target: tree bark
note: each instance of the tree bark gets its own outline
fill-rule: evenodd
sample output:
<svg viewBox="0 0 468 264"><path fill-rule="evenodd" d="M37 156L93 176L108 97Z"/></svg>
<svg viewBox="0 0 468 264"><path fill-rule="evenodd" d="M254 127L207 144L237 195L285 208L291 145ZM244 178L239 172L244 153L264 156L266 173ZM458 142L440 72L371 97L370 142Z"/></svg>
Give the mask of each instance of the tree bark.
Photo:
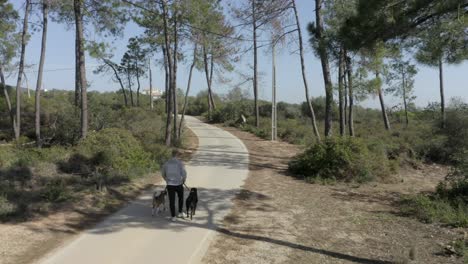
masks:
<svg viewBox="0 0 468 264"><path fill-rule="evenodd" d="M81 92L80 81L80 56L79 58L80 50L80 45L78 31L77 29L75 32L75 95L74 99L75 109L76 111L80 105L80 96ZM75 20L75 24L77 28L76 22Z"/></svg>
<svg viewBox="0 0 468 264"><path fill-rule="evenodd" d="M3 70L3 65L0 65L0 78L1 84L5 98L7 105L10 118L11 125L12 131L12 137L14 137L16 133L16 125L15 116L13 111L11 102L9 94L7 89L4 75Z"/></svg>
<svg viewBox="0 0 468 264"><path fill-rule="evenodd" d="M315 10L316 16L316 37L318 42L318 46L319 52L322 68L323 75L325 88L325 98L326 102L325 109L325 136L328 137L332 135L332 112L333 94L333 90L330 72L330 69L328 56L327 49L324 37L322 33L323 29L323 24L321 11L322 7L322 0L316 0L316 6Z"/></svg>
<svg viewBox="0 0 468 264"><path fill-rule="evenodd" d="M384 125L386 130L390 130L391 129L388 117L385 106L383 94L380 83L379 86L378 85L377 90L381 107L382 115L384 123ZM375 74L377 79L379 80L379 74L377 71Z"/></svg>
<svg viewBox="0 0 468 264"><path fill-rule="evenodd" d="M165 112L167 115L168 111L169 113L168 108L170 104L168 101L170 97L168 96L169 92L169 74L168 67L167 56L165 47L162 48L164 60L165 81L165 91L166 99L165 97L166 103L166 107Z"/></svg>
<svg viewBox="0 0 468 264"><path fill-rule="evenodd" d="M253 33L254 55L254 72L253 83L254 97L255 119L255 124L257 128L260 126L259 118L258 94L258 71L257 44L257 34L256 30L257 30L255 1L256 0L252 1L252 25Z"/></svg>
<svg viewBox="0 0 468 264"><path fill-rule="evenodd" d="M403 68L402 75L402 80L403 96L403 100L405 116L405 122L407 128L409 124L409 119L407 105L406 85L406 78L404 69Z"/></svg>
<svg viewBox="0 0 468 264"><path fill-rule="evenodd" d="M115 75L115 76L119 83L123 93L125 106L127 107L128 105L127 97L124 85L123 84L122 79L120 77L118 72L113 63L107 60L104 60L104 64L105 62L113 71Z"/></svg>
<svg viewBox="0 0 468 264"><path fill-rule="evenodd" d="M23 26L21 44L21 52L19 66L18 76L16 88L16 122L15 137L17 141L20 137L21 125L21 98L22 90L21 86L22 82L22 78L24 70L24 66L25 54L26 44L27 40L26 40L28 28L28 19L31 6L30 0L26 0L25 14L23 22Z"/></svg>
<svg viewBox="0 0 468 264"><path fill-rule="evenodd" d="M174 16L174 40L173 63L172 86L172 91L174 114L173 119L173 130L174 144L178 144L179 142L178 131L178 112L177 89L177 67L178 61L177 57L178 47L178 33L177 29L178 23L177 11L177 7L176 5L176 10Z"/></svg>
<svg viewBox="0 0 468 264"><path fill-rule="evenodd" d="M130 66L128 62L127 64L126 70L127 76L128 85L129 89L130 95L131 106L134 107L133 93L130 72Z"/></svg>
<svg viewBox="0 0 468 264"><path fill-rule="evenodd" d="M150 58L148 61L149 75L150 97L150 109L153 110L154 108L153 94L152 79L152 74L151 65L150 60L151 62Z"/></svg>
<svg viewBox="0 0 468 264"><path fill-rule="evenodd" d="M42 146L40 127L41 118L40 113L40 100L42 81L43 73L43 69L45 61L46 46L47 40L48 15L48 10L49 6L48 0L42 0L43 22L42 24L43 28L42 35L41 52L38 73L35 98L35 123L36 143L38 147Z"/></svg>
<svg viewBox="0 0 468 264"><path fill-rule="evenodd" d="M179 138L181 138L183 123L185 115L186 109L188 102L188 95L190 90L192 74L196 63L196 59L197 43L195 43L193 54L193 59L192 63L190 67L188 80L187 87L184 100L184 103L181 116L178 134Z"/></svg>
<svg viewBox="0 0 468 264"><path fill-rule="evenodd" d="M344 50L340 49L339 58L339 64L338 69L339 67L338 78L338 82L339 112L340 136L341 135L342 137L345 133L345 118L343 96L343 89L344 69L344 56L343 51Z"/></svg>
<svg viewBox="0 0 468 264"><path fill-rule="evenodd" d="M209 93L212 107L214 111L216 109L216 105L214 99L213 91L212 86L213 73L214 67L214 63L213 54L211 54L210 59L210 73L209 82L210 82L209 89Z"/></svg>
<svg viewBox="0 0 468 264"><path fill-rule="evenodd" d="M137 65L135 64L136 75L137 83L137 105L139 108L140 104L140 99L139 101L140 95L140 91L141 87L139 75L139 69Z"/></svg>
<svg viewBox="0 0 468 264"><path fill-rule="evenodd" d="M86 138L88 130L88 119L87 96L87 86L86 75L85 62L84 41L83 22L82 7L83 3L82 0L74 0L74 6L75 18L76 30L78 42L78 47L77 49L78 53L79 73L80 79L79 77L81 92L81 138Z"/></svg>
<svg viewBox="0 0 468 264"><path fill-rule="evenodd" d="M306 77L306 73L304 59L304 55L302 37L301 31L295 0L292 0L292 3L295 16L296 25L298 33L300 55L301 67L302 74L305 91L306 100L311 114L311 121L314 133L317 138L317 140L319 143L321 139L318 130L316 122L315 114L309 95L308 85Z"/></svg>
<svg viewBox="0 0 468 264"><path fill-rule="evenodd" d="M161 5L163 13L163 30L164 34L165 48L166 52L165 52L168 71L168 83L167 92L166 96L169 96L167 103L167 112L166 127L166 131L165 138L166 146L171 146L171 120L172 120L171 116L172 112L171 103L172 95L171 97L172 82L173 78L172 77L172 61L170 49L168 28L167 19L168 14L166 6L166 0L161 1Z"/></svg>
<svg viewBox="0 0 468 264"><path fill-rule="evenodd" d="M445 103L444 87L443 68L443 63L442 58L439 58L439 79L440 89L441 107L441 124L442 128L445 128L446 122Z"/></svg>
<svg viewBox="0 0 468 264"><path fill-rule="evenodd" d="M208 62L206 48L207 47L203 46L203 55L205 74L205 78L206 76L208 95L207 93L208 107L208 115L210 120L211 120L213 108L211 97L211 86L208 66Z"/></svg>
<svg viewBox="0 0 468 264"><path fill-rule="evenodd" d="M349 97L348 88L348 83L347 70L346 61L347 59L345 53L344 55L344 74L343 78L344 88L344 114L345 126L349 125L348 124L348 95Z"/></svg>
<svg viewBox="0 0 468 264"><path fill-rule="evenodd" d="M349 135L353 138L355 134L354 131L354 119L353 121L354 115L353 109L354 101L353 86L352 69L352 65L351 58L347 56L347 51L345 50L344 52L346 64L346 68L348 83L348 90L349 102L348 123Z"/></svg>

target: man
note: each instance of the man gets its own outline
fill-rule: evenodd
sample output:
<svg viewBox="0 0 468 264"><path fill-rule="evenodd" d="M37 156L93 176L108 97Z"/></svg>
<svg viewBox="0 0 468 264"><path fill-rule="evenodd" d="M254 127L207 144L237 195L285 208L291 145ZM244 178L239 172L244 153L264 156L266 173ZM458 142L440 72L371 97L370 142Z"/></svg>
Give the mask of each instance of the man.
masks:
<svg viewBox="0 0 468 264"><path fill-rule="evenodd" d="M162 176L166 182L169 198L170 207L171 215L171 220L175 222L175 198L176 192L178 197L178 213L176 217L183 218L183 206L184 192L183 185L186 179L186 171L184 165L181 161L176 158L177 153L178 153L176 149L173 149L172 154L172 158L167 161L163 166L162 171Z"/></svg>

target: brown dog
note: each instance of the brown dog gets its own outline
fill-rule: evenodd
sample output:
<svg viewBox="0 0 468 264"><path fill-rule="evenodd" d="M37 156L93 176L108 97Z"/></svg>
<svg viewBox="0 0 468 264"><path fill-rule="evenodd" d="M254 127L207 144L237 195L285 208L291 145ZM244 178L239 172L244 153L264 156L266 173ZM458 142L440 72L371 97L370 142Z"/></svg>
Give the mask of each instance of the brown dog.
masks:
<svg viewBox="0 0 468 264"><path fill-rule="evenodd" d="M154 216L155 210L158 215L161 205L163 205L164 212L166 210L165 201L165 197L168 191L164 190L158 195L157 196L156 191L153 195L152 208L152 216Z"/></svg>

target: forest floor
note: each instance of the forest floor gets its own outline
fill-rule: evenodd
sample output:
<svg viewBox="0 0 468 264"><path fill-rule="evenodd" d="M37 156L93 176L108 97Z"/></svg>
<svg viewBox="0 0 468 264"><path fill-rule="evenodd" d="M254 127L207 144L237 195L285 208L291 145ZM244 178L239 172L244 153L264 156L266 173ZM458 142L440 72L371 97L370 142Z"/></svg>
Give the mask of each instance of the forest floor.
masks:
<svg viewBox="0 0 468 264"><path fill-rule="evenodd" d="M405 169L395 176L393 183L346 184L325 185L311 184L287 174L287 161L301 149L297 146L281 142L269 142L234 128L223 128L240 138L244 142L250 153L250 173L240 194L236 197L233 208L215 237L202 263L393 263L463 263L462 259L453 255L446 255L444 247L453 241L464 236L467 229L450 228L434 224L426 224L400 214L399 202L404 195L433 191L438 182L444 178L447 172L447 168L435 165L422 165L420 169Z"/></svg>
<svg viewBox="0 0 468 264"><path fill-rule="evenodd" d="M101 192L90 189L79 194L81 199L76 199L59 205L47 214L26 219L20 222L10 222L0 223L0 264L22 264L31 263L40 258L55 248L76 237L82 231L94 225L123 206L137 197L145 190L153 188L163 183L159 172L132 181L117 187L108 188ZM181 152L181 158L185 160L190 159L192 150L197 148L198 144L198 139L191 130L186 129L185 134L186 141L184 145L185 150Z"/></svg>

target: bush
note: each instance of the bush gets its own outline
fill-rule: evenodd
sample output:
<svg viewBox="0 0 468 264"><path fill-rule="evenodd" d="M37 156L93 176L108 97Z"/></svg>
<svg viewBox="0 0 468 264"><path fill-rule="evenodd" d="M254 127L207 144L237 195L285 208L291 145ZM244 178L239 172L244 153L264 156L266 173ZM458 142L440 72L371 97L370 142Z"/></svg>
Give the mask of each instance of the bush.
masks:
<svg viewBox="0 0 468 264"><path fill-rule="evenodd" d="M44 187L41 193L41 197L45 200L49 202L62 202L68 200L71 196L71 195L65 184L64 180L60 179L55 179L48 181Z"/></svg>
<svg viewBox="0 0 468 264"><path fill-rule="evenodd" d="M289 169L293 174L304 177L307 179L315 178L350 181L362 182L366 182L371 180L378 176L382 177L389 171L388 166L388 161L383 152L376 147L371 149L361 140L354 138L327 138L323 142L314 144L303 152L292 159L289 164Z"/></svg>
<svg viewBox="0 0 468 264"><path fill-rule="evenodd" d="M246 101L237 101L235 102L229 102L220 107L213 111L212 116L210 121L216 123L222 123L226 122L230 120L235 122L239 121L243 114L246 118L250 115L253 110L253 106L250 102Z"/></svg>
<svg viewBox="0 0 468 264"><path fill-rule="evenodd" d="M428 196L420 194L415 196L408 197L402 200L401 209L402 213L413 216L422 221L428 223L438 222L460 227L468 227L468 209L465 204L461 203L456 204L446 199L436 196Z"/></svg>
<svg viewBox="0 0 468 264"><path fill-rule="evenodd" d="M11 215L15 213L16 209L16 206L9 201L5 195L1 194L0 195L0 219L2 219Z"/></svg>
<svg viewBox="0 0 468 264"><path fill-rule="evenodd" d="M458 157L459 162L456 166L447 176L445 180L438 185L435 193L431 195L418 195L406 198L402 203L402 212L408 215L414 216L422 221L430 223L435 222L439 222L459 227L468 227L468 158L466 158L468 153L466 153L459 158Z"/></svg>
<svg viewBox="0 0 468 264"><path fill-rule="evenodd" d="M15 162L16 162L17 158L17 150L14 148L10 146L0 146L0 168L6 168L8 167Z"/></svg>
<svg viewBox="0 0 468 264"><path fill-rule="evenodd" d="M157 167L151 159L151 155L149 153L145 152L141 144L129 131L115 128L111 128L109 129L105 129L98 132L90 133L87 138L80 142L77 148L77 153L84 156L91 162L94 167L100 167L108 169L109 173L118 176L131 177L140 176L153 170Z"/></svg>
<svg viewBox="0 0 468 264"><path fill-rule="evenodd" d="M305 125L309 120L306 121L302 119L288 119L286 120L278 120L278 137L290 143L295 144L301 144L305 145L310 144L315 140L315 136L313 136L312 127L311 125Z"/></svg>

